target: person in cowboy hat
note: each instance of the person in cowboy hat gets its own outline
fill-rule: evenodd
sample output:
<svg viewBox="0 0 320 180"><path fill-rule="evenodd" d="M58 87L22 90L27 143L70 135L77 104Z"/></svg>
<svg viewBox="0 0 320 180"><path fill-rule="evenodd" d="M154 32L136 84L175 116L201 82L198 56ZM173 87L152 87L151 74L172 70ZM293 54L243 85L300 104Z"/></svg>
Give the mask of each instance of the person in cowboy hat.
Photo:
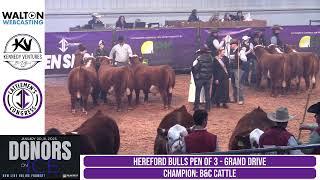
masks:
<svg viewBox="0 0 320 180"><path fill-rule="evenodd" d="M277 112L272 112L267 114L268 119L275 122L275 126L272 127L266 130L260 137L259 142L259 146L262 148L274 147L279 146L296 146L298 145L297 141L293 135L286 130L287 124L288 126L288 121L294 119L294 116L289 115L288 110L288 109L284 107L280 107L275 111ZM304 154L299 150L291 150L287 153L289 154L293 154L297 155L300 154Z"/></svg>
<svg viewBox="0 0 320 180"><path fill-rule="evenodd" d="M125 43L125 40L123 36L119 36L118 39L118 44L117 44L111 49L109 57L113 59L114 59L114 65L118 67L123 66L127 66L129 62L129 58L134 56L131 48L130 45ZM114 57L115 55L115 59Z"/></svg>
<svg viewBox="0 0 320 180"><path fill-rule="evenodd" d="M251 37L250 37L246 35L242 37L241 49L243 49L247 58L247 62L243 62L243 71L244 71L243 75L241 79L241 83L244 85L249 86L249 76L250 70L253 65L255 56L253 53L253 49L254 47L251 41Z"/></svg>
<svg viewBox="0 0 320 180"><path fill-rule="evenodd" d="M217 51L223 47L225 43L225 38L222 39L222 41L219 40L218 35L219 31L218 28L212 28L208 37L205 44L205 47L209 48L211 52L211 56L213 57L217 56ZM212 82L211 93L211 103L214 103L214 99L213 99L215 92L216 88L215 90L216 85L213 83Z"/></svg>
<svg viewBox="0 0 320 180"><path fill-rule="evenodd" d="M91 16L92 18L89 22L88 20L88 25L89 25L93 28L94 25L99 25L97 24L102 25L103 25L103 22L98 18L103 17L97 13L92 13Z"/></svg>
<svg viewBox="0 0 320 180"><path fill-rule="evenodd" d="M272 35L270 40L270 44L274 44L279 46L280 47L284 46L283 45L283 44L279 36L280 32L284 29L282 27L278 25L274 25L272 28L272 31L273 35Z"/></svg>
<svg viewBox="0 0 320 180"><path fill-rule="evenodd" d="M108 53L106 49L105 48L105 42L102 40L101 39L98 43L98 47L95 52L95 56L94 54L95 57L102 56L108 56Z"/></svg>
<svg viewBox="0 0 320 180"><path fill-rule="evenodd" d="M75 57L74 64L73 68L77 67L83 64L83 60L84 56L87 52L86 48L83 44L79 44L78 47L78 48L74 54L75 54Z"/></svg>
<svg viewBox="0 0 320 180"><path fill-rule="evenodd" d="M219 41L218 36L219 31L218 28L212 28L210 31L210 33L206 41L205 46L210 49L211 53L211 54L214 58L217 54L216 55L217 50L223 47L225 42L225 40Z"/></svg>
<svg viewBox="0 0 320 180"><path fill-rule="evenodd" d="M203 86L205 93L205 109L210 112L210 94L209 94L212 76L213 62L213 58L211 55L211 51L207 48L205 47L197 51L198 57L192 68L191 68L196 87L195 95L194 110L198 110L199 109L200 101L200 93Z"/></svg>
<svg viewBox="0 0 320 180"><path fill-rule="evenodd" d="M194 103L195 101L195 92L196 88L194 78L192 71L190 73L191 78L190 79L189 91L188 98L188 102ZM200 103L205 103L205 99L204 88L202 87L200 94ZM201 49L197 50L195 54L197 58L194 60L192 66L195 66L198 62L198 58L202 52L201 53Z"/></svg>
<svg viewBox="0 0 320 180"><path fill-rule="evenodd" d="M307 130L311 131L308 144L319 144L320 142L320 102L317 103L312 105L307 109L307 112L315 114L314 117L316 121L316 124L303 124L300 126L300 130ZM303 150L304 153L309 154L320 154L320 148L314 148L312 149L307 149Z"/></svg>
<svg viewBox="0 0 320 180"><path fill-rule="evenodd" d="M105 42L102 40L101 39L98 43L98 47L95 52L94 57L98 59L97 60L95 64L97 66L95 66L97 73L100 67L101 63L98 57L104 56L108 56L109 55L106 49L105 48ZM106 94L106 92L101 89L100 89L96 91L100 91L98 93L98 97L102 99L103 100Z"/></svg>
<svg viewBox="0 0 320 180"><path fill-rule="evenodd" d="M200 21L198 16L197 15L197 10L195 9L193 9L188 19L188 22L196 22Z"/></svg>
<svg viewBox="0 0 320 180"><path fill-rule="evenodd" d="M264 33L265 29L261 28L256 29L253 33L253 38L252 42L254 46L259 45L261 45L266 46L267 44L266 42Z"/></svg>
<svg viewBox="0 0 320 180"><path fill-rule="evenodd" d="M239 49L239 54L238 51L239 45L239 41L235 39L232 39L230 43L231 48L230 55L229 63L230 71L229 69L231 80L231 81L233 88L233 97L235 102L238 102L239 105L243 105L244 103L244 97L242 85L240 82L241 78L242 77L244 72L242 67L244 62L248 62L247 61L246 53L244 49ZM238 58L239 60L239 69L238 66Z"/></svg>

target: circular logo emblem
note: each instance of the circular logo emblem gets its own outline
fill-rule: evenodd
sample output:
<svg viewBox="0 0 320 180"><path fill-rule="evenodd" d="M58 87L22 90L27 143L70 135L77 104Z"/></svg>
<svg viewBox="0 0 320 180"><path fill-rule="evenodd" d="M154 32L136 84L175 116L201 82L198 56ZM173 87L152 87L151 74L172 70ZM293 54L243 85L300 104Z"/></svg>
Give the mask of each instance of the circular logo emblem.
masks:
<svg viewBox="0 0 320 180"><path fill-rule="evenodd" d="M33 67L42 60L42 55L41 48L39 43L33 36L26 34L18 34L10 38L6 44L3 57L4 61L11 65L14 68L20 70L25 70L29 69Z"/></svg>
<svg viewBox="0 0 320 180"><path fill-rule="evenodd" d="M41 107L42 103L42 94L38 86L34 83L31 81L22 79L13 82L9 84L5 91L3 95L3 102L7 111L13 116L17 118L27 118L31 117L37 113Z"/></svg>

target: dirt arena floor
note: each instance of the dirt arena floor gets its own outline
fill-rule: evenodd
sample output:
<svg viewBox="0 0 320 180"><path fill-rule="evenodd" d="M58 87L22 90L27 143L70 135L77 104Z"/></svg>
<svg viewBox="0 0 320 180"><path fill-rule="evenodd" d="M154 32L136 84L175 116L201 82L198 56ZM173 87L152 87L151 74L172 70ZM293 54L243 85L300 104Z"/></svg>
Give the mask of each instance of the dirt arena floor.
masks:
<svg viewBox="0 0 320 180"><path fill-rule="evenodd" d="M99 109L116 120L120 129L121 143L119 154L153 154L153 147L156 134L156 130L161 120L170 110L163 110L160 95L154 96L150 95L150 102L137 106L131 111L116 112L114 105L101 105L93 109L90 97L90 107L88 115L83 115L78 109L77 115L72 115L70 109L70 97L67 90L67 77L60 77L58 78L46 78L46 129L55 127L61 130L62 132L71 131L82 124L87 118L92 116ZM302 119L307 97L307 92L296 94L292 92L285 96L281 96L276 98L270 97L270 91L257 92L256 90L246 87L244 91L245 93L245 104L241 106L236 104L229 104L230 109L220 109L214 108L209 114L208 126L208 131L217 134L219 143L220 149L224 151L228 150L228 144L231 134L239 119L245 114L251 111L255 108L259 106L267 112L275 110L279 106L287 106L290 114L296 115L296 119L291 121L287 129L297 137L299 132L299 125ZM173 107L179 107L182 105L186 105L191 114L193 105L187 102L190 77L189 75L177 75L173 98ZM312 92L309 105L320 100L320 87ZM314 123L313 115L307 113L305 123ZM302 141L306 143L308 136L308 131L302 132ZM114 98L110 99L114 104ZM141 103L143 100L140 94ZM318 86L320 85L320 81L318 81ZM304 88L304 83L301 84Z"/></svg>

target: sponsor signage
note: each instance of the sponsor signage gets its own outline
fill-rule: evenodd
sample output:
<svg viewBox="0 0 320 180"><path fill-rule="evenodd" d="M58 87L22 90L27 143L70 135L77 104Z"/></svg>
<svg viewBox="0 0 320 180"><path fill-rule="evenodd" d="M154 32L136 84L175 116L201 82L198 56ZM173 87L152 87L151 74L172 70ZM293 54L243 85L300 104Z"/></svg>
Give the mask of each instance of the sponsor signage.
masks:
<svg viewBox="0 0 320 180"><path fill-rule="evenodd" d="M316 157L312 156L227 156L211 156L207 155L199 156L192 155L186 156L179 155L175 156L167 156L83 156L81 160L83 172L81 175L84 179L283 179L311 179L316 178Z"/></svg>
<svg viewBox="0 0 320 180"><path fill-rule="evenodd" d="M0 136L0 179L79 179L79 159L80 155L79 146L79 136L75 135L71 136L52 136L36 135L32 136Z"/></svg>
<svg viewBox="0 0 320 180"><path fill-rule="evenodd" d="M46 33L46 50L45 54L46 74L67 74L73 66L74 62L74 53L79 43L84 44L90 54L94 54L96 48L97 48L99 40L105 40L107 50L110 51L114 41L120 35L124 36L127 43L131 46L134 53L147 59L148 63L152 65L164 64L168 64L177 69L189 69L195 58L195 51L204 44L210 32L210 29L201 28L198 33L196 28L182 28L180 29L161 29L116 31L113 33L112 31L100 32L79 32L57 33ZM280 36L283 42L288 44L295 45L302 51L312 51L320 54L319 50L320 26L283 26L284 30L281 32ZM229 34L233 38L239 39L243 36L253 33L256 30L253 28L223 28L219 30L219 36L222 38ZM264 32L267 43L271 36L271 27L266 27Z"/></svg>

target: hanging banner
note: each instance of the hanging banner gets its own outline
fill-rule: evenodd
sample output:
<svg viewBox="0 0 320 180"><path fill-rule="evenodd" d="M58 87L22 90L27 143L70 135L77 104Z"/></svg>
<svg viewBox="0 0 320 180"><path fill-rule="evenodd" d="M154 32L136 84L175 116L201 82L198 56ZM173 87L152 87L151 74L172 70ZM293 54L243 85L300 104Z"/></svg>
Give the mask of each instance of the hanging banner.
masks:
<svg viewBox="0 0 320 180"><path fill-rule="evenodd" d="M127 42L132 48L133 52L147 59L150 65L156 65L167 64L172 66L173 68L178 69L188 68L193 61L195 52L197 50L196 37L197 39L196 32L197 29L193 28L185 29L162 29L140 30L116 31L116 36L123 36L126 38Z"/></svg>
<svg viewBox="0 0 320 180"><path fill-rule="evenodd" d="M176 155L178 156L82 156L81 165L81 179L313 179L317 177L315 166L316 166L316 158L313 156L232 156L208 156L210 155L196 156L193 155L187 156Z"/></svg>
<svg viewBox="0 0 320 180"><path fill-rule="evenodd" d="M107 51L110 51L119 36L124 36L126 42L131 46L133 53L144 57L150 65L169 64L175 69L189 69L195 57L195 51L204 45L211 29L202 29L198 32L197 28L182 28L180 29L156 29L134 30L119 30L114 32L110 31L102 32L80 32L58 33L46 33L46 74L67 74L73 66L74 60L74 53L77 49L77 46L81 43L87 48L88 52L93 54L98 45L99 40L105 40ZM284 43L297 46L302 51L312 51L320 54L320 26L283 26L284 30L280 33L280 37ZM229 34L232 38L241 39L243 35L252 36L256 28L223 28L219 30L219 36L222 38ZM259 28L264 34L267 44L270 40L271 34L271 27Z"/></svg>
<svg viewBox="0 0 320 180"><path fill-rule="evenodd" d="M109 47L111 47L112 39L112 31L108 32L74 32L70 33L66 32L60 33L46 33L45 37L46 41L45 40L46 51L45 60L46 58L45 64L46 74L67 74L74 65L74 59L75 55L74 54L77 49L79 44L83 44L87 50L90 54L94 53L98 46L99 41L102 40L106 43L105 45L108 51L110 51Z"/></svg>

